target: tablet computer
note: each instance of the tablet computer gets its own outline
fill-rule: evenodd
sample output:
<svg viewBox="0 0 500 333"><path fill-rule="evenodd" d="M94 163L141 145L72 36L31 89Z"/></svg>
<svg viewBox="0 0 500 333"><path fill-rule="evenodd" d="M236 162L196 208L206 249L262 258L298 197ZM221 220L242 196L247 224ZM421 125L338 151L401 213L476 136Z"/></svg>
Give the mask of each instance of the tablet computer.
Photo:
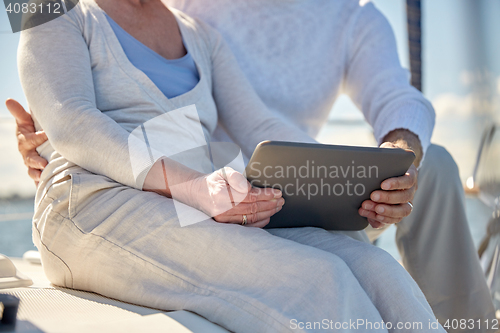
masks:
<svg viewBox="0 0 500 333"><path fill-rule="evenodd" d="M283 228L313 226L331 230L361 230L367 227L368 223L367 219L359 215L358 211L363 201L369 199L371 192L380 188L381 183L386 179L404 175L415 159L415 155L411 152L399 149L328 145L272 141L264 141L257 146L246 168L246 176L252 185L258 187L270 187L280 189L286 201L281 211L271 217L270 223L264 228Z"/></svg>

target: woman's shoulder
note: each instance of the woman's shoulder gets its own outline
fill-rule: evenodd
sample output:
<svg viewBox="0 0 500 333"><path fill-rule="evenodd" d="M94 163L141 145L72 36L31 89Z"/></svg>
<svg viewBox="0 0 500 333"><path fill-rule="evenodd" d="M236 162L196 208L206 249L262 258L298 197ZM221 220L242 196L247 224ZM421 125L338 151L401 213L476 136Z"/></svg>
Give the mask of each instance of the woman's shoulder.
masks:
<svg viewBox="0 0 500 333"><path fill-rule="evenodd" d="M60 29L69 24L74 25L83 30L86 23L92 15L92 11L96 10L94 0L68 0L61 2L50 0L31 0L27 13L23 14L21 24L22 32L48 31L56 29Z"/></svg>

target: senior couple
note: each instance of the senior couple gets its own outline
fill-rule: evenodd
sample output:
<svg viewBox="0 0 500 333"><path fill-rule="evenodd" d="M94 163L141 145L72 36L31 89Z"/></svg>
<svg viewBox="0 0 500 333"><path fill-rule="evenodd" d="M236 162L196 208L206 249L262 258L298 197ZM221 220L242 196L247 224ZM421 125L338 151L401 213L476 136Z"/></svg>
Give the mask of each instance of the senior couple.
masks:
<svg viewBox="0 0 500 333"><path fill-rule="evenodd" d="M186 309L235 332L292 332L291 322L316 322L326 318L340 323L358 319L374 322L423 322L423 331L430 331L429 321L453 319L492 320L494 310L467 225L457 166L444 148L429 144L435 116L430 103L408 83L407 73L399 64L394 37L388 22L371 3L362 4L354 0L235 1L213 0L81 0L75 8L55 20L22 32L18 53L20 77L34 119L16 102L9 99L6 104L17 120L20 149L29 168L29 175L38 183L32 237L41 254L46 276L56 285L90 291L128 302L167 310ZM262 192L250 187L241 174L229 168L198 177L184 195L187 204L216 217L181 228L172 198L172 179L186 177L186 168L165 157L150 161L145 158L142 178L133 175L128 147L130 132L154 118L194 103L204 135L212 141L234 141L248 158L261 140L313 142L338 94L346 92L363 112L381 146L414 150L417 158L405 176L384 181L358 211L372 226L365 232L330 232L317 228L261 229L285 203L279 191ZM397 223L397 244L407 271L385 252L369 244L386 226ZM241 202L225 212L213 214L223 187L244 194ZM178 140L167 127L163 132L165 145L176 145ZM379 331L399 331L382 327Z"/></svg>

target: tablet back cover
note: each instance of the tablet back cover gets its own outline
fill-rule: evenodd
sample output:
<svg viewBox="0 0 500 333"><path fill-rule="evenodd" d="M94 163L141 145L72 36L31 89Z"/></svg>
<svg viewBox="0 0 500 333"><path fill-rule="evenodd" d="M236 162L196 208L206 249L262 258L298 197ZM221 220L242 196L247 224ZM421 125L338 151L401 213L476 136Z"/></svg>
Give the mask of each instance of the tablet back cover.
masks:
<svg viewBox="0 0 500 333"><path fill-rule="evenodd" d="M380 188L381 182L386 179L404 175L415 158L414 153L399 149L342 146L268 141L259 144L246 168L246 176L253 186L277 188L281 190L286 201L281 211L271 217L271 222L264 228L299 227L310 226L323 228L329 230L362 230L368 226L367 219L359 215L358 211L363 201L369 199L371 192Z"/></svg>

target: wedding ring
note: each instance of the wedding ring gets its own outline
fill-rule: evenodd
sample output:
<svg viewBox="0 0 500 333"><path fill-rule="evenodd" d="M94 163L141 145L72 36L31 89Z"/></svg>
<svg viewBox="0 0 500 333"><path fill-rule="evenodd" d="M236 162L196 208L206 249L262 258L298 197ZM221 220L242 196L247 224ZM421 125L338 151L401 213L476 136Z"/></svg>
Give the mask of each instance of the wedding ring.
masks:
<svg viewBox="0 0 500 333"><path fill-rule="evenodd" d="M407 202L411 209L410 212L411 213L413 209L413 204L411 202Z"/></svg>
<svg viewBox="0 0 500 333"><path fill-rule="evenodd" d="M242 217L242 221L241 225L246 225L248 220L247 219L247 215L243 215Z"/></svg>

